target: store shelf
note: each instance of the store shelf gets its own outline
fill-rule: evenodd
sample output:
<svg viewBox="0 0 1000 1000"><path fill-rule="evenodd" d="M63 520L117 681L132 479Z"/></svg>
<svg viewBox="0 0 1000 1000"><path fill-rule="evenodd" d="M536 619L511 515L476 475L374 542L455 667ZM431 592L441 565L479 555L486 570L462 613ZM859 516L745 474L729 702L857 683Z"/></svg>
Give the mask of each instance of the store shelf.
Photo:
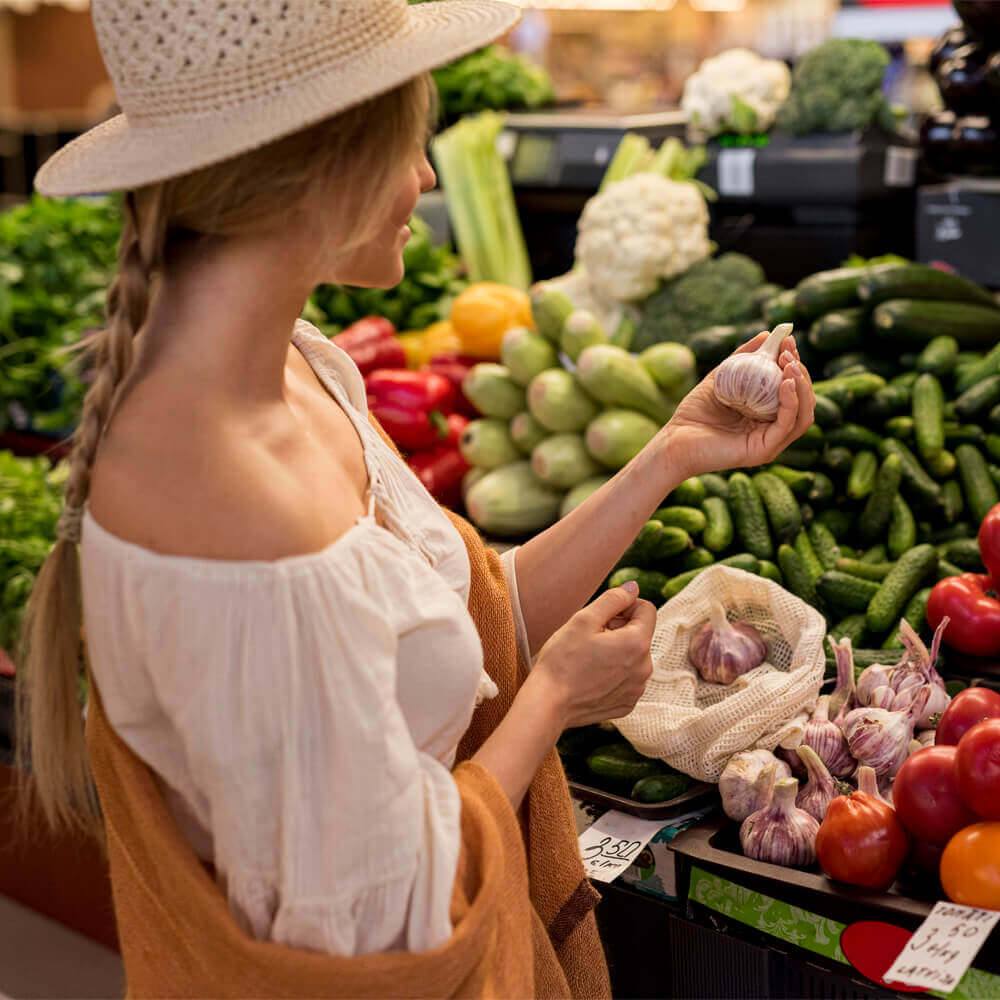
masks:
<svg viewBox="0 0 1000 1000"><path fill-rule="evenodd" d="M838 37L869 39L885 43L897 43L913 38L932 38L960 22L951 3L941 3L937 5L917 4L897 4L880 7L844 7L836 15L833 22L833 36Z"/></svg>

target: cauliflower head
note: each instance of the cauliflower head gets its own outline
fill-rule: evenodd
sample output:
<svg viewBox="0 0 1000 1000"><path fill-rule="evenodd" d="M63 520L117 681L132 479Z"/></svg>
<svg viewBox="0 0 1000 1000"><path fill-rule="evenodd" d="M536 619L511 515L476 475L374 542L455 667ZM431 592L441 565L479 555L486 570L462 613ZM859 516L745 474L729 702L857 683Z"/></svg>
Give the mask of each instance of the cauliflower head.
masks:
<svg viewBox="0 0 1000 1000"><path fill-rule="evenodd" d="M681 106L687 116L691 136L702 139L727 132L743 134L765 132L773 125L779 109L788 97L792 74L782 61L764 59L748 49L735 48L704 61L699 68L685 83Z"/></svg>
<svg viewBox="0 0 1000 1000"><path fill-rule="evenodd" d="M596 295L619 302L633 302L644 299L654 292L661 280L678 274L710 254L712 248L708 236L709 217L705 200L695 185L688 182L676 182L654 173L639 173L610 185L587 202L579 221L575 258L585 268Z"/></svg>

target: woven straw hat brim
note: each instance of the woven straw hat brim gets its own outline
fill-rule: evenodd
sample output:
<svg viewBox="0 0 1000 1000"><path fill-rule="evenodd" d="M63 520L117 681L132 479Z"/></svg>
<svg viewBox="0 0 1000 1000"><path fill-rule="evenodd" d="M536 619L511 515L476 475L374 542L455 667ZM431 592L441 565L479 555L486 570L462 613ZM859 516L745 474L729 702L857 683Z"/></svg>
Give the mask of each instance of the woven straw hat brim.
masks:
<svg viewBox="0 0 1000 1000"><path fill-rule="evenodd" d="M124 113L104 122L62 147L45 162L35 177L35 188L45 196L72 196L131 189L167 179L229 159L283 137L386 92L424 72L439 67L496 40L519 20L521 9L500 0L450 0L410 6L407 28L381 45L350 60L340 62L289 87L284 94L164 127L130 127Z"/></svg>

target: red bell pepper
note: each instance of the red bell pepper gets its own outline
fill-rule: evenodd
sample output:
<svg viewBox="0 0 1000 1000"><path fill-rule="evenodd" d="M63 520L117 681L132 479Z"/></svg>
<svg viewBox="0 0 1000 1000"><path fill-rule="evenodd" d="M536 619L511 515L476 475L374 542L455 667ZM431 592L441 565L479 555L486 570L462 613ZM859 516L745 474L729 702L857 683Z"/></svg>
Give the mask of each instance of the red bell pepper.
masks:
<svg viewBox="0 0 1000 1000"><path fill-rule="evenodd" d="M396 444L405 450L423 450L443 442L448 438L450 430L445 416L453 410L455 395L450 382L442 376L429 372L416 372L405 370L377 370L369 374L365 380L370 410Z"/></svg>
<svg viewBox="0 0 1000 1000"><path fill-rule="evenodd" d="M950 620L943 640L953 648L968 655L991 656L1000 654L1000 600L993 580L989 575L966 573L939 581L932 590L927 604L927 622L935 630L946 615Z"/></svg>
<svg viewBox="0 0 1000 1000"><path fill-rule="evenodd" d="M462 415L453 414L447 420L452 430L447 441L431 449L410 454L409 465L425 487L438 502L447 507L455 508L461 503L461 486L464 475L471 468L459 451L457 442L462 429L468 422Z"/></svg>
<svg viewBox="0 0 1000 1000"><path fill-rule="evenodd" d="M356 322L331 339L334 344L346 352L354 362L363 376L377 369L394 369L406 367L406 357L402 346L396 337L395 327L389 320L382 317L370 316Z"/></svg>
<svg viewBox="0 0 1000 1000"><path fill-rule="evenodd" d="M455 411L470 417L478 417L479 413L466 397L462 389L462 382L469 370L476 365L480 363L480 359L473 358L455 353L446 353L434 357L419 370L428 371L444 376L452 385L456 394Z"/></svg>

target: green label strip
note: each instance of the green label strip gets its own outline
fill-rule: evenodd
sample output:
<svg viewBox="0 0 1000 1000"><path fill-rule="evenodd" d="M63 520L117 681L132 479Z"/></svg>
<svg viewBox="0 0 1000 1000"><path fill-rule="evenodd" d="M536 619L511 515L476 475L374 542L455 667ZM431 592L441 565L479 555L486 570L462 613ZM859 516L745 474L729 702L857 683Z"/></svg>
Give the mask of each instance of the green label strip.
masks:
<svg viewBox="0 0 1000 1000"><path fill-rule="evenodd" d="M749 889L692 865L689 892L689 899L744 924L789 943L843 964L850 965L840 946L840 937L846 925ZM971 967L950 995L930 990L925 994L956 1000L996 1000L1000 995L1000 977Z"/></svg>

